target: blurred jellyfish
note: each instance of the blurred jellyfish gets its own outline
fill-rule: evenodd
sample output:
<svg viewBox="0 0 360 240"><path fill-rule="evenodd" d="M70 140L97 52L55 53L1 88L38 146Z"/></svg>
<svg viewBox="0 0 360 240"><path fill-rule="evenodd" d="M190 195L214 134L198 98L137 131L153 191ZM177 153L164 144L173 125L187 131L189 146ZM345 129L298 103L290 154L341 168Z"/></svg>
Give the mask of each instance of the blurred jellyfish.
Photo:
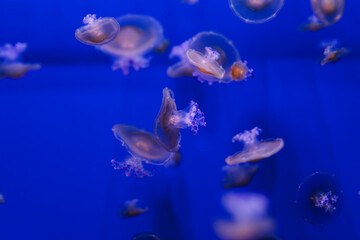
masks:
<svg viewBox="0 0 360 240"><path fill-rule="evenodd" d="M133 175L139 178L148 176L152 176L152 173L144 169L143 162L154 165L163 165L170 159L174 156L174 152L169 152L162 147L154 138L153 134L146 132L147 131L128 125L118 124L113 126L112 130L115 136L123 145L131 155L132 157L125 160L125 162L118 162L113 159L111 162L114 168L118 170L125 170L125 174L128 176Z"/></svg>
<svg viewBox="0 0 360 240"><path fill-rule="evenodd" d="M167 73L169 77L194 76L201 82L207 81L210 85L214 82L224 83L228 83L232 81L241 81L251 77L253 70L247 67L247 61L241 61L238 51L231 41L222 35L212 32L201 32L191 39L186 41L180 45L173 48L170 54L170 58L178 57L181 60L167 69Z"/></svg>
<svg viewBox="0 0 360 240"><path fill-rule="evenodd" d="M284 0L229 0L230 7L239 18L248 23L263 23L268 21L275 17L283 6Z"/></svg>
<svg viewBox="0 0 360 240"><path fill-rule="evenodd" d="M85 44L93 46L102 45L108 43L113 40L118 34L120 30L120 26L116 20L117 19L107 17L105 18L99 18L97 19L95 14L89 14L84 17L83 22L86 25L79 28L75 31L75 36L77 40Z"/></svg>
<svg viewBox="0 0 360 240"><path fill-rule="evenodd" d="M345 0L311 0L311 3L312 9L315 15L322 23L326 25L330 25L335 23L340 20L344 12Z"/></svg>
<svg viewBox="0 0 360 240"><path fill-rule="evenodd" d="M225 161L228 165L232 165L240 163L252 162L256 162L269 157L275 154L280 151L284 147L284 143L283 139L279 138L273 140L265 141L262 140L260 141L257 140L257 136L259 135L262 130L258 126L249 131L247 130L234 136L232 142L238 141L245 143L242 151L238 152L233 155L226 158Z"/></svg>
<svg viewBox="0 0 360 240"><path fill-rule="evenodd" d="M155 51L153 52L161 53L166 52L170 45L170 41L167 39L165 39L161 42L156 46L155 46L153 50Z"/></svg>
<svg viewBox="0 0 360 240"><path fill-rule="evenodd" d="M180 165L181 159L181 153L180 155L179 151L178 151L174 153L174 157L169 160L165 165L166 167L171 168L176 168Z"/></svg>
<svg viewBox="0 0 360 240"><path fill-rule="evenodd" d="M200 126L206 126L204 115L198 107L198 104L193 101L192 100L187 108L182 110L178 110L175 101L174 94L169 88L163 88L163 94L162 105L155 121L154 130L156 140L161 144L163 148L170 152L174 152L178 150L180 146L180 128L190 128L196 134Z"/></svg>
<svg viewBox="0 0 360 240"><path fill-rule="evenodd" d="M302 24L299 28L300 31L317 31L325 27L326 25L321 22L320 21L316 16L313 15L308 18L308 22L304 24Z"/></svg>
<svg viewBox="0 0 360 240"><path fill-rule="evenodd" d="M258 169L258 164L254 163L241 163L243 164L230 165L223 167L223 172L224 170L225 174L222 180L222 184L225 189L235 188L240 187L246 186L251 180L253 176L254 176Z"/></svg>
<svg viewBox="0 0 360 240"><path fill-rule="evenodd" d="M188 3L186 4L192 5L198 2L200 0L182 0L183 3Z"/></svg>
<svg viewBox="0 0 360 240"><path fill-rule="evenodd" d="M119 211L119 215L124 218L128 218L137 216L148 211L150 209L148 208L142 208L137 206L139 199L132 199L134 200L129 200L125 202L123 206L121 207Z"/></svg>
<svg viewBox="0 0 360 240"><path fill-rule="evenodd" d="M321 66L323 66L328 63L332 63L336 62L345 55L349 53L350 51L350 49L346 48L339 48L336 46L340 43L339 42L338 40L332 40L330 41L325 41L321 43L321 45L324 49L323 55L324 55L320 63Z"/></svg>
<svg viewBox="0 0 360 240"><path fill-rule="evenodd" d="M114 40L104 45L98 47L100 50L112 56L114 60L112 68L114 70L121 69L124 75L127 75L131 66L136 70L143 68L147 68L149 65L150 57L146 57L145 55L164 42L163 29L160 23L155 19L148 16L127 14L116 19L121 27L119 33Z"/></svg>
<svg viewBox="0 0 360 240"><path fill-rule="evenodd" d="M142 233L137 234L131 238L133 239L131 240L160 240L160 239L156 234L149 232L144 232Z"/></svg>
<svg viewBox="0 0 360 240"><path fill-rule="evenodd" d="M1 191L0 193L0 203L5 203L5 199Z"/></svg>
<svg viewBox="0 0 360 240"><path fill-rule="evenodd" d="M343 196L342 189L337 179L334 174L323 172L314 172L310 177L306 178L304 182L298 187L297 198L295 202L299 213L304 219L306 221L313 224L322 226L327 224L335 219L339 214L341 210L343 202Z"/></svg>
<svg viewBox="0 0 360 240"><path fill-rule="evenodd" d="M223 240L254 240L272 235L275 229L275 221L267 214L269 202L266 196L256 193L228 193L222 197L222 203L225 208L232 216L232 220L217 220L214 224L216 234Z"/></svg>
<svg viewBox="0 0 360 240"><path fill-rule="evenodd" d="M4 61L0 63L0 79L7 77L13 79L17 79L23 77L28 71L37 70L41 68L41 64L34 64L22 63L21 61L21 57L22 53L26 50L28 44L24 43L16 43L15 45L7 44L4 45L0 47L0 58L4 58Z"/></svg>

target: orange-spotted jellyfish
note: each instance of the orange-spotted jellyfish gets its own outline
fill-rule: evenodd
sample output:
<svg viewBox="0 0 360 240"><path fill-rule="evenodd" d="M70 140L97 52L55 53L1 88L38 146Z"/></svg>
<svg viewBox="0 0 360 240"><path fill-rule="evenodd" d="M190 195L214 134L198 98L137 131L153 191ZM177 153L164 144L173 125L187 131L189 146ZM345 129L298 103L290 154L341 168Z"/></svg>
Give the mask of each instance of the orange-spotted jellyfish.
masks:
<svg viewBox="0 0 360 240"><path fill-rule="evenodd" d="M237 16L244 21L248 23L263 23L268 21L275 17L278 13L284 4L284 0L229 0L230 7Z"/></svg>
<svg viewBox="0 0 360 240"><path fill-rule="evenodd" d="M170 54L170 58L178 57L181 60L168 68L167 73L169 77L194 76L201 82L207 81L210 85L214 82L224 83L228 83L232 81L243 81L252 76L253 70L247 67L247 61L241 61L240 56L237 49L232 42L223 35L213 32L200 32L200 33L180 45L173 48Z"/></svg>
<svg viewBox="0 0 360 240"><path fill-rule="evenodd" d="M127 201L120 207L119 212L119 216L125 218L129 218L137 216L146 212L150 209L148 208L143 208L138 206L139 199L133 199Z"/></svg>
<svg viewBox="0 0 360 240"><path fill-rule="evenodd" d="M88 45L95 46L106 44L115 39L118 34L120 30L120 26L118 22L114 18L110 17L100 18L96 18L96 14L89 14L84 17L83 22L85 25L79 28L75 32L75 36L77 40L83 43Z"/></svg>
<svg viewBox="0 0 360 240"><path fill-rule="evenodd" d="M180 129L185 128L190 128L195 134L199 131L199 126L206 126L205 118L204 115L199 108L197 103L191 100L188 107L182 110L178 110L175 101L174 94L169 88L163 88L163 95L162 104L160 108L159 112L155 121L154 131L156 140L163 146L163 148L170 152L175 152L179 150L180 144Z"/></svg>
<svg viewBox="0 0 360 240"><path fill-rule="evenodd" d="M225 161L228 165L233 165L241 163L252 162L256 162L269 157L275 154L280 151L284 147L284 143L283 139L279 138L271 140L265 141L261 140L261 141L257 140L257 136L259 135L262 130L256 127L251 130L247 130L234 136L232 142L238 141L244 143L244 147L243 147L242 151L238 152L233 155L226 158Z"/></svg>
<svg viewBox="0 0 360 240"><path fill-rule="evenodd" d="M120 17L116 19L120 26L120 30L115 39L106 44L99 46L98 48L105 53L109 54L113 59L113 64L112 69L114 70L121 69L124 75L128 75L130 67L132 67L136 70L148 67L151 57L147 56L148 53L155 49L161 49L160 45L164 45L163 29L160 23L155 19L149 16L128 14Z"/></svg>
<svg viewBox="0 0 360 240"><path fill-rule="evenodd" d="M343 47L341 48L337 47L338 43L339 45L339 41L335 39L336 40L324 41L321 44L321 45L324 49L323 54L324 55L320 63L321 66L323 66L328 63L332 63L336 62L345 55L349 53L351 49Z"/></svg>
<svg viewBox="0 0 360 240"><path fill-rule="evenodd" d="M16 43L15 45L7 44L0 47L0 58L4 59L0 64L0 79L4 78L17 79L22 77L29 71L37 70L41 68L41 64L37 64L23 63L21 60L21 56L27 48L27 43Z"/></svg>

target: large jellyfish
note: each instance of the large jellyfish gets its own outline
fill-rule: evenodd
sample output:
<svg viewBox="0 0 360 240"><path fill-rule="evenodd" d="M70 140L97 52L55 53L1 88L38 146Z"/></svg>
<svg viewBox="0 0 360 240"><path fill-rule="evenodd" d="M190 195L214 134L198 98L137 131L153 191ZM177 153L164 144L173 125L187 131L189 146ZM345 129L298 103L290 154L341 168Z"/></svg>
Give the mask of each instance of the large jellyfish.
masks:
<svg viewBox="0 0 360 240"><path fill-rule="evenodd" d="M340 20L344 12L345 0L311 0L311 4L313 11L315 15L322 23L326 25L330 25L335 23Z"/></svg>
<svg viewBox="0 0 360 240"><path fill-rule="evenodd" d="M102 45L107 43L115 39L119 32L120 26L116 19L110 17L102 18L97 19L95 14L89 14L84 17L83 22L86 25L79 28L75 31L75 35L76 39L85 44L93 46Z"/></svg>
<svg viewBox="0 0 360 240"><path fill-rule="evenodd" d="M199 105L192 100L187 108L182 110L178 110L175 101L174 94L169 88L163 88L163 96L161 108L155 121L154 130L156 140L161 144L163 148L170 152L174 152L178 150L180 146L180 128L190 128L196 134L200 126L206 126L204 115L197 106Z"/></svg>
<svg viewBox="0 0 360 240"><path fill-rule="evenodd" d="M275 221L267 214L269 202L266 196L258 193L229 193L223 196L222 201L224 208L233 216L232 220L217 220L214 224L215 232L221 239L228 240L253 240L265 237L271 236L275 229Z"/></svg>
<svg viewBox="0 0 360 240"><path fill-rule="evenodd" d="M220 34L212 32L200 32L200 33L180 45L173 48L170 54L170 58L178 57L181 60L168 68L167 73L169 77L194 76L201 82L207 81L210 85L214 82L224 83L228 83L232 81L241 81L251 77L253 70L247 67L247 61L241 61L238 51L231 41L224 36Z"/></svg>
<svg viewBox="0 0 360 240"><path fill-rule="evenodd" d="M160 46L158 45L164 44L163 29L160 23L155 19L148 16L128 14L120 17L116 19L121 27L119 33L113 41L98 47L100 50L112 56L114 60L112 68L114 70L121 69L124 75L127 75L131 66L137 71L141 68L145 68L149 66L150 57L147 57L146 54Z"/></svg>
<svg viewBox="0 0 360 240"><path fill-rule="evenodd" d="M323 66L328 63L332 63L336 62L345 55L350 52L350 49L342 47L343 48L339 48L336 46L340 43L339 42L338 40L332 40L330 41L325 41L321 43L321 45L324 49L323 55L324 55L320 63L321 66Z"/></svg>
<svg viewBox="0 0 360 240"><path fill-rule="evenodd" d="M304 219L306 221L313 224L322 226L327 224L332 221L338 216L341 211L342 206L343 202L343 196L342 189L337 179L334 174L329 173L325 172L314 172L310 177L306 178L304 182L298 187L297 198L295 202L299 213Z"/></svg>
<svg viewBox="0 0 360 240"><path fill-rule="evenodd" d="M160 240L160 238L154 233L148 232L144 232L142 233L137 234L131 238L133 239L131 240Z"/></svg>
<svg viewBox="0 0 360 240"><path fill-rule="evenodd" d="M259 166L255 163L241 163L243 164L229 165L223 167L224 175L222 182L223 187L226 189L241 187L246 186L251 180L257 171Z"/></svg>
<svg viewBox="0 0 360 240"><path fill-rule="evenodd" d="M132 157L128 158L125 162L117 162L114 158L111 162L114 168L120 170L125 170L125 173L127 176L134 175L138 178L140 178L148 176L152 176L152 173L144 169L143 162L154 165L163 165L174 156L174 152L169 152L162 147L155 139L153 134L146 132L146 131L129 125L117 124L112 129L116 138L123 144Z"/></svg>
<svg viewBox="0 0 360 240"><path fill-rule="evenodd" d="M273 140L265 141L262 140L260 141L257 140L257 136L259 135L262 130L258 126L249 131L245 131L234 136L232 142L238 141L245 143L242 151L238 152L233 155L226 158L225 161L228 165L232 165L240 163L252 162L256 162L269 157L273 155L282 149L284 145L283 139L279 138Z"/></svg>
<svg viewBox="0 0 360 240"><path fill-rule="evenodd" d="M248 23L263 23L268 21L275 17L283 6L284 0L229 0L229 4L231 8L238 17L244 21Z"/></svg>
<svg viewBox="0 0 360 240"><path fill-rule="evenodd" d="M17 79L23 77L28 71L37 70L41 68L41 64L33 64L25 63L21 62L21 57L22 53L26 50L28 44L24 43L16 43L15 45L7 44L4 45L0 47L0 58L4 58L4 61L0 63L0 79L7 77L11 79Z"/></svg>
<svg viewBox="0 0 360 240"><path fill-rule="evenodd" d="M125 202L123 206L121 207L119 211L119 215L124 218L128 218L137 216L148 211L150 209L148 208L142 208L137 206L139 199L133 199Z"/></svg>

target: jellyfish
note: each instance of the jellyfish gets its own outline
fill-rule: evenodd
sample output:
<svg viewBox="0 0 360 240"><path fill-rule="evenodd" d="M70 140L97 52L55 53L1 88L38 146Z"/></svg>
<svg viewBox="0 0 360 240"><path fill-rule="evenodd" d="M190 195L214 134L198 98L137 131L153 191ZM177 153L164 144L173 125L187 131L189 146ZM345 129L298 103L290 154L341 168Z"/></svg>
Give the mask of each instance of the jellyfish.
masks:
<svg viewBox="0 0 360 240"><path fill-rule="evenodd" d="M268 21L274 18L278 13L283 6L284 0L229 0L230 7L237 16L238 17L247 23L263 23Z"/></svg>
<svg viewBox="0 0 360 240"><path fill-rule="evenodd" d="M280 151L284 147L284 143L283 139L279 138L273 140L265 141L262 140L260 141L257 140L257 136L259 135L262 130L258 126L249 131L247 130L234 136L232 142L238 141L245 143L242 151L238 152L233 155L226 158L225 161L228 165L232 165L240 163L252 162L256 162L269 157L275 154Z"/></svg>
<svg viewBox="0 0 360 240"><path fill-rule="evenodd" d="M163 95L162 104L159 112L155 120L154 131L156 140L160 143L163 148L170 152L174 152L178 150L180 146L180 129L185 128L190 128L195 135L199 130L199 126L206 126L204 115L199 108L197 103L192 100L187 108L182 110L178 110L175 101L174 94L169 88L163 88Z"/></svg>
<svg viewBox="0 0 360 240"><path fill-rule="evenodd" d="M150 209L148 208L142 208L137 206L139 199L133 199L125 202L123 206L121 207L119 211L119 215L124 218L128 218L137 216L146 212Z"/></svg>
<svg viewBox="0 0 360 240"><path fill-rule="evenodd" d="M179 152L180 151L178 151L174 153L174 157L169 160L165 165L166 167L171 168L176 168L180 165L182 156L181 155Z"/></svg>
<svg viewBox="0 0 360 240"><path fill-rule="evenodd" d="M144 232L142 233L137 234L131 238L133 239L131 240L160 240L160 238L154 233L148 232Z"/></svg>
<svg viewBox="0 0 360 240"><path fill-rule="evenodd" d="M324 24L328 26L333 24L340 20L344 12L345 0L311 0L311 3L312 9L316 17Z"/></svg>
<svg viewBox="0 0 360 240"><path fill-rule="evenodd" d="M164 39L164 40L160 42L157 46L154 47L153 51L157 53L164 53L168 49L170 45L170 41L168 39Z"/></svg>
<svg viewBox="0 0 360 240"><path fill-rule="evenodd" d="M338 40L333 40L329 41L325 41L321 43L321 46L324 47L324 51L323 53L324 57L322 59L320 63L321 66L323 66L328 63L332 63L336 62L345 55L349 53L350 51L350 49L342 47L343 48L339 48L336 46L340 43L339 42Z"/></svg>
<svg viewBox="0 0 360 240"><path fill-rule="evenodd" d="M318 31L326 26L326 25L321 22L316 16L313 15L308 18L308 22L304 24L302 24L299 28L300 31Z"/></svg>
<svg viewBox="0 0 360 240"><path fill-rule="evenodd" d="M131 155L132 156L124 161L126 162L117 162L114 158L111 162L114 168L118 170L125 170L125 174L128 176L133 175L139 178L148 176L152 176L152 173L144 169L143 162L154 165L163 165L174 156L174 152L169 152L162 147L155 139L154 135L143 130L129 125L119 124L113 126L112 130L114 133L115 138L119 140Z"/></svg>
<svg viewBox="0 0 360 240"><path fill-rule="evenodd" d="M314 172L310 177L306 178L304 182L300 184L298 188L297 197L295 202L297 209L299 213L304 219L306 221L313 224L322 226L327 224L334 220L338 216L341 211L342 206L343 202L343 196L342 189L337 179L334 174L325 172Z"/></svg>
<svg viewBox="0 0 360 240"><path fill-rule="evenodd" d="M222 180L222 184L225 189L235 188L240 187L246 186L251 180L257 171L259 166L255 163L241 163L243 164L229 165L223 167L223 172L224 170L225 174Z"/></svg>
<svg viewBox="0 0 360 240"><path fill-rule="evenodd" d="M11 79L17 79L22 77L29 71L37 70L41 68L41 64L35 64L25 63L21 62L21 56L27 47L27 43L16 43L16 45L6 44L0 47L0 58L4 58L4 62L0 62L0 79L7 77Z"/></svg>
<svg viewBox="0 0 360 240"><path fill-rule="evenodd" d="M199 1L200 0L182 0L183 3L186 3L190 5L193 5Z"/></svg>
<svg viewBox="0 0 360 240"><path fill-rule="evenodd" d="M268 214L269 199L261 193L228 193L222 197L222 202L224 207L232 216L232 220L217 220L214 224L215 232L220 238L226 240L253 240L273 235L275 228L275 222Z"/></svg>
<svg viewBox="0 0 360 240"><path fill-rule="evenodd" d="M5 203L5 199L3 194L2 193L1 191L0 194L0 203Z"/></svg>
<svg viewBox="0 0 360 240"><path fill-rule="evenodd" d="M120 17L116 19L121 27L119 32L114 40L106 44L99 46L98 49L112 56L114 60L112 68L114 70L121 69L124 75L129 74L129 68L132 66L135 70L139 70L141 68L145 68L149 67L150 57L145 56L151 51L162 43L164 42L163 29L160 23L155 19L148 16L128 14Z"/></svg>

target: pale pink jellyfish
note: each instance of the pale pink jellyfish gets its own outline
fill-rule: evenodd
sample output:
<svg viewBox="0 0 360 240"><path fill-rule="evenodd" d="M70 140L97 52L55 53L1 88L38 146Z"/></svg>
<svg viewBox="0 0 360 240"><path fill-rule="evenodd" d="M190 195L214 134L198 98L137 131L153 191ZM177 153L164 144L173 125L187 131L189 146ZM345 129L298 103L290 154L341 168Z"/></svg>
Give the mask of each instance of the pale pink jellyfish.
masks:
<svg viewBox="0 0 360 240"><path fill-rule="evenodd" d="M238 152L233 155L226 158L225 161L228 165L232 165L240 163L252 162L256 162L269 157L280 151L284 147L284 143L283 139L279 138L273 140L265 141L261 140L261 141L257 140L257 136L259 135L262 130L260 128L256 127L249 131L245 131L234 136L232 142L238 141L245 143L242 151Z"/></svg>
<svg viewBox="0 0 360 240"><path fill-rule="evenodd" d="M97 19L95 14L89 14L84 17L83 22L86 25L79 28L75 31L75 35L76 39L85 44L93 46L102 45L107 43L115 39L119 32L120 26L116 20L116 19L110 17L102 18Z"/></svg>
<svg viewBox="0 0 360 240"><path fill-rule="evenodd" d="M128 14L120 17L116 19L121 27L119 33L113 41L99 47L100 50L112 56L114 60L112 68L114 70L121 69L124 75L127 75L131 66L136 70L148 67L151 58L145 55L162 44L164 44L163 29L160 23L155 19L148 16Z"/></svg>
<svg viewBox="0 0 360 240"><path fill-rule="evenodd" d="M0 47L0 58L4 58L4 61L0 63L0 79L7 77L13 79L17 79L23 77L28 71L37 70L41 68L41 64L33 64L25 63L21 62L21 56L26 49L28 44L24 43L16 43L15 45L7 44L4 45Z"/></svg>
<svg viewBox="0 0 360 240"><path fill-rule="evenodd" d="M142 208L137 206L139 199L133 199L125 202L123 206L121 207L119 211L119 215L124 218L128 218L137 216L146 212L150 209L148 208Z"/></svg>
<svg viewBox="0 0 360 240"><path fill-rule="evenodd" d="M214 224L216 234L223 240L253 240L270 236L274 233L276 225L274 220L267 214L269 202L267 197L261 194L255 193L228 193L222 197L222 203L224 207L232 216L232 220L217 220Z"/></svg>
<svg viewBox="0 0 360 240"><path fill-rule="evenodd" d="M311 4L313 11L315 15L323 24L327 25L331 25L335 23L340 20L343 15L344 12L345 0L311 0Z"/></svg>
<svg viewBox="0 0 360 240"><path fill-rule="evenodd" d="M323 57L320 63L321 66L323 66L328 63L332 63L336 62L345 55L349 53L351 49L347 48L343 47L344 48L339 48L336 46L340 43L339 42L338 40L332 40L330 41L325 41L321 43L321 46L324 47Z"/></svg>
<svg viewBox="0 0 360 240"><path fill-rule="evenodd" d="M169 77L194 76L201 82L207 81L210 85L214 82L224 83L228 83L232 81L242 81L253 76L252 74L253 70L248 68L246 61L241 61L238 51L231 41L222 35L214 32L201 32L191 39L186 41L180 45L173 48L169 58L177 57L181 60L179 62L168 68L167 73Z"/></svg>
<svg viewBox="0 0 360 240"><path fill-rule="evenodd" d="M178 110L175 101L174 94L169 88L163 88L163 96L161 108L155 121L154 131L156 140L169 152L174 152L178 150L180 146L180 129L185 128L189 128L196 134L199 129L199 126L206 126L204 115L198 107L198 104L193 101L192 100L187 108L182 110Z"/></svg>

